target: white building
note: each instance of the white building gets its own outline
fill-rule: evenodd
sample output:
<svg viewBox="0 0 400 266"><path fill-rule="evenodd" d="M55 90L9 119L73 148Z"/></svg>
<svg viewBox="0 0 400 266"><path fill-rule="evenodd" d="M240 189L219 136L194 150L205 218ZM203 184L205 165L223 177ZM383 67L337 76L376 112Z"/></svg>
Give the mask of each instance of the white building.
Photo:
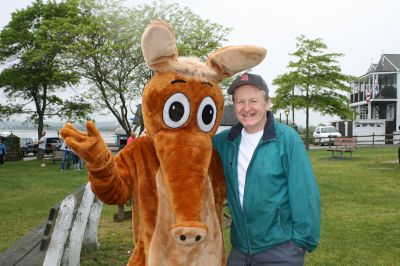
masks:
<svg viewBox="0 0 400 266"><path fill-rule="evenodd" d="M352 92L350 96L350 106L357 114L353 122L352 129L352 135L356 136L371 135L374 133L376 135L393 134L395 131L400 132L400 90L397 88L400 83L400 54L383 54L377 64L372 64L369 68L366 74L362 75L352 85ZM388 143L392 140L392 136L380 137Z"/></svg>

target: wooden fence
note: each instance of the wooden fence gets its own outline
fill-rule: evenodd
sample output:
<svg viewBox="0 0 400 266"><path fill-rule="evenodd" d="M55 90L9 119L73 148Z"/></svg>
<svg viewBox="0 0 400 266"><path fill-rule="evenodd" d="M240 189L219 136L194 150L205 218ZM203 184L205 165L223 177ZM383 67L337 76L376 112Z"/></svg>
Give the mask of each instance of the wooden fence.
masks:
<svg viewBox="0 0 400 266"><path fill-rule="evenodd" d="M399 133L397 133L392 134L386 134L380 135L376 134L359 136L356 135L352 136L342 136L345 137L353 137L357 139L357 145L360 146L368 146L373 147L376 145L395 145L400 143L400 135ZM309 140L310 144L318 144L321 138L316 138L310 137ZM323 139L329 139L329 140L326 145L332 145L336 137L329 137ZM305 142L305 137L302 137L303 142Z"/></svg>

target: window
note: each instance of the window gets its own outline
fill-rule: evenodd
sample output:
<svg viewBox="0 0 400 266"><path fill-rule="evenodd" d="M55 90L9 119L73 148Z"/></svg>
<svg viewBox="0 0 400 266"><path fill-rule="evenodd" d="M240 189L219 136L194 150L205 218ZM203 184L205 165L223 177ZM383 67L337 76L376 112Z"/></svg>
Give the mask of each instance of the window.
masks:
<svg viewBox="0 0 400 266"><path fill-rule="evenodd" d="M368 112L367 106L363 105L361 106L360 107L360 119L367 119L368 115L367 111Z"/></svg>
<svg viewBox="0 0 400 266"><path fill-rule="evenodd" d="M324 133L332 133L337 132L336 128L332 127L329 127L325 128L321 128L321 132Z"/></svg>
<svg viewBox="0 0 400 266"><path fill-rule="evenodd" d="M386 119L394 119L394 103L390 103L392 104L387 104L386 109Z"/></svg>

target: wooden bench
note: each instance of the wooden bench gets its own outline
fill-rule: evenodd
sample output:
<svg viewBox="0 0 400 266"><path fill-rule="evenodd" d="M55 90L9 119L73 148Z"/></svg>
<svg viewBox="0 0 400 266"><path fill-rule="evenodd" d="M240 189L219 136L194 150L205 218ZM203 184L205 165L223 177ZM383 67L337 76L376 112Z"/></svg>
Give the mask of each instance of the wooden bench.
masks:
<svg viewBox="0 0 400 266"><path fill-rule="evenodd" d="M89 184L81 187L69 195L63 200L51 208L49 213L48 220L30 232L21 239L16 242L9 248L0 255L0 265L4 266L13 265L28 265L32 266L41 265L79 265L81 248L83 246L98 249L97 230L101 212L102 204L94 195Z"/></svg>
<svg viewBox="0 0 400 266"><path fill-rule="evenodd" d="M340 138L336 138L333 144L333 146L331 146L326 150L332 152L332 159L335 155L335 152L340 152L341 156L342 159L343 157L343 153L347 153L346 152L350 154L350 157L352 157L352 154L354 150L355 152L357 142L356 138L342 138L338 137Z"/></svg>
<svg viewBox="0 0 400 266"><path fill-rule="evenodd" d="M51 156L52 163L55 163L55 161L61 161L62 159L63 151L61 150L54 150L52 153L52 158Z"/></svg>

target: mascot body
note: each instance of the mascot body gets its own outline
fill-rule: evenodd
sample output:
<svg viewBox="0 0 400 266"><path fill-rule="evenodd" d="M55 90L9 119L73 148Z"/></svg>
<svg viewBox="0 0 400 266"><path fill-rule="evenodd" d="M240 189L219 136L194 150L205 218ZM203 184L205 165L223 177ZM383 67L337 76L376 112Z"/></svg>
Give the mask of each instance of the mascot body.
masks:
<svg viewBox="0 0 400 266"><path fill-rule="evenodd" d="M87 132L79 132L69 123L62 129L61 134L67 143L86 162L93 191L106 204L124 204L129 198L133 200L132 218L135 243L135 249L127 265L225 265L222 224L222 206L225 195L223 171L217 153L213 151L211 139L216 132L223 113L224 99L217 82L234 74L257 65L265 56L266 50L260 47L248 46L233 46L220 49L215 52L203 63L196 58L179 58L173 31L167 23L157 20L147 27L142 37L142 49L146 63L156 73L146 86L143 97L142 108L147 135L136 139L128 145L114 158L93 123L87 122Z"/></svg>

